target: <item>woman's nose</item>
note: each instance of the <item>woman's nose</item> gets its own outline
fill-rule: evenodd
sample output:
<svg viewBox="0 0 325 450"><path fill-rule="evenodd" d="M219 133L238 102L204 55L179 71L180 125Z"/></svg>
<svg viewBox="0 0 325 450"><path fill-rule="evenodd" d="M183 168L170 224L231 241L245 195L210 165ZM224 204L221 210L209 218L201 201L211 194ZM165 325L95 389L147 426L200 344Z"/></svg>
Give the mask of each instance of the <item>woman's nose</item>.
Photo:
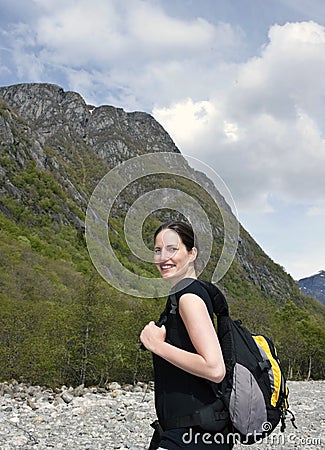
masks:
<svg viewBox="0 0 325 450"><path fill-rule="evenodd" d="M165 261L169 259L170 255L169 251L168 250L168 249L163 248L161 251L160 255L160 259L161 261Z"/></svg>

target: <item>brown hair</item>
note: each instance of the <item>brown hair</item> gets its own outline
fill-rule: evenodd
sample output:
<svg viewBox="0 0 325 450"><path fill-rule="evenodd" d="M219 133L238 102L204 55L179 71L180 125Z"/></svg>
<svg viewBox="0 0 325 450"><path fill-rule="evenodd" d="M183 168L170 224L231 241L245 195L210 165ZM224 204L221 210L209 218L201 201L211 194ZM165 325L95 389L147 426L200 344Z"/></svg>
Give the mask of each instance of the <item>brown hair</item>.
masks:
<svg viewBox="0 0 325 450"><path fill-rule="evenodd" d="M162 230L166 229L170 229L175 231L180 237L187 250L191 251L194 246L197 247L195 244L195 237L194 232L192 226L185 222L179 221L169 221L162 224L156 231L154 235L154 241L157 236Z"/></svg>

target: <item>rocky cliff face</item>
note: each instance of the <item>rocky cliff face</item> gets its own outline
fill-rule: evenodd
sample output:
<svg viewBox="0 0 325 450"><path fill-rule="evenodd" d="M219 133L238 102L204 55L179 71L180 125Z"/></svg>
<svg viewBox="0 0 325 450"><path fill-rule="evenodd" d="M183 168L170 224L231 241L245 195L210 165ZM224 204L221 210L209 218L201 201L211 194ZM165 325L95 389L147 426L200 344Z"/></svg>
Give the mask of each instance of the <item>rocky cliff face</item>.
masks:
<svg viewBox="0 0 325 450"><path fill-rule="evenodd" d="M36 84L23 84L0 88L0 96L22 117L30 124L40 137L43 145L51 144L60 133L77 138L82 141L84 145L93 147L103 159L107 159L110 165L115 165L125 160L143 153L168 151L179 152L172 140L163 128L150 115L143 112L134 112L128 113L121 109L110 106L104 106L96 107L86 104L84 100L77 92L65 92L61 87L50 84Z"/></svg>
<svg viewBox="0 0 325 450"><path fill-rule="evenodd" d="M323 270L312 276L301 279L298 281L299 285L301 291L307 295L313 297L317 299L325 305L325 271Z"/></svg>
<svg viewBox="0 0 325 450"><path fill-rule="evenodd" d="M54 174L60 186L65 188L83 210L85 210L92 190L100 179L108 170L127 159L149 152L179 152L169 135L165 131L150 115L142 112L127 113L123 110L109 106L94 107L86 104L79 94L72 92L66 92L58 86L49 84L21 84L0 88L1 107L0 124L0 133L2 157L0 168L2 191L16 198L24 197L25 191L13 183L13 175L26 168L32 161L36 162L37 168L50 171ZM65 220L72 223L81 221L66 209Z"/></svg>

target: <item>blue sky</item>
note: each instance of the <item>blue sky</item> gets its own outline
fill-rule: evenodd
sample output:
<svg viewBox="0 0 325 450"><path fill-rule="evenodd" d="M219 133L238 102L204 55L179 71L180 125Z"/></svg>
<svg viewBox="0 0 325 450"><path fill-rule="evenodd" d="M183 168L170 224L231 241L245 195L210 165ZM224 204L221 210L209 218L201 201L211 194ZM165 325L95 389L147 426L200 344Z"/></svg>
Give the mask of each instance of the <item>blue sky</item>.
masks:
<svg viewBox="0 0 325 450"><path fill-rule="evenodd" d="M91 2L83 0L0 0L0 86L25 82L49 82L80 93L90 105L110 104L129 111L142 110L152 114L169 133L182 153L199 159L209 165L223 178L234 198L240 222L269 256L296 279L311 275L325 268L324 256L325 244L325 143L324 139L325 97L325 1L318 0L95 0Z"/></svg>

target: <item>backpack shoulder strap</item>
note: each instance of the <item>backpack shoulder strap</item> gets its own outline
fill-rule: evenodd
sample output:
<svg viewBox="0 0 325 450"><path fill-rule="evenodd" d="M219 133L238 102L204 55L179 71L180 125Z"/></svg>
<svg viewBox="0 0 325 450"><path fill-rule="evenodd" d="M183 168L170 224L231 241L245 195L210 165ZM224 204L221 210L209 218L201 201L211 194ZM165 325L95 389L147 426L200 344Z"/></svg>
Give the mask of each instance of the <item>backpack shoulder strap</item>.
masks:
<svg viewBox="0 0 325 450"><path fill-rule="evenodd" d="M211 299L212 304L215 315L220 316L229 316L229 309L228 304L224 295L220 289L215 285L209 282L204 281L202 280L198 280L201 284L207 291Z"/></svg>

